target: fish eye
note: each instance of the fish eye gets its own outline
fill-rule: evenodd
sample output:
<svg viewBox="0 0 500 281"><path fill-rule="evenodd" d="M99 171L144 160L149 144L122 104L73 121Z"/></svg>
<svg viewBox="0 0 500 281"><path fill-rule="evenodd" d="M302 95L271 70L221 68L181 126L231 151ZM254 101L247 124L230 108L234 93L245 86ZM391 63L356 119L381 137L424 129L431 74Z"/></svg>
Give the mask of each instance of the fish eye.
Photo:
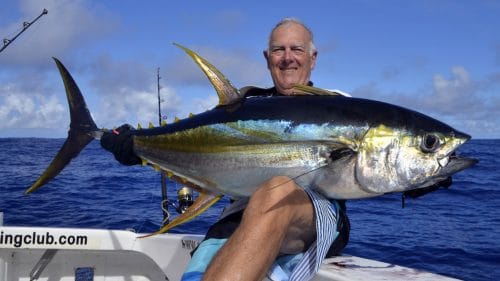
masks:
<svg viewBox="0 0 500 281"><path fill-rule="evenodd" d="M421 146L420 147L423 152L428 153L434 152L440 147L441 143L439 136L438 136L435 134L425 134L422 138Z"/></svg>

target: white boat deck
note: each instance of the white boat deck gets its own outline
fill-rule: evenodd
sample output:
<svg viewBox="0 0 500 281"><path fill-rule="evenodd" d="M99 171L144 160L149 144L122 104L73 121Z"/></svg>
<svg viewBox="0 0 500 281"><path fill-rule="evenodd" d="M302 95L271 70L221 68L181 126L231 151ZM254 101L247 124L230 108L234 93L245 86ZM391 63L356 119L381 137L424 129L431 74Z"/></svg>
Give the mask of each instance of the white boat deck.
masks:
<svg viewBox="0 0 500 281"><path fill-rule="evenodd" d="M34 280L51 281L140 281L179 280L190 257L190 253L203 237L198 235L166 234L145 238L138 238L142 235L129 231L117 230L31 227L0 227L0 281L29 281ZM362 258L350 256L342 256L325 260L323 265L314 280L457 280L443 276L413 269Z"/></svg>

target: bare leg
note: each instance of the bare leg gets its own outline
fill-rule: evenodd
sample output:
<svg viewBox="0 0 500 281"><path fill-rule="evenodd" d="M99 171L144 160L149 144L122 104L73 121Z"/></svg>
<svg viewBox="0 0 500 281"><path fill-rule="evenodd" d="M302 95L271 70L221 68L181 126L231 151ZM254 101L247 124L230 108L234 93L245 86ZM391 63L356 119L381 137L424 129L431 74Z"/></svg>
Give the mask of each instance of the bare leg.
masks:
<svg viewBox="0 0 500 281"><path fill-rule="evenodd" d="M262 280L279 253L297 253L305 250L315 239L316 233L313 207L308 195L287 177L275 177L265 183L253 194L245 211L240 225L213 259L206 271L203 280L215 280L219 281L226 280L234 281L241 280Z"/></svg>

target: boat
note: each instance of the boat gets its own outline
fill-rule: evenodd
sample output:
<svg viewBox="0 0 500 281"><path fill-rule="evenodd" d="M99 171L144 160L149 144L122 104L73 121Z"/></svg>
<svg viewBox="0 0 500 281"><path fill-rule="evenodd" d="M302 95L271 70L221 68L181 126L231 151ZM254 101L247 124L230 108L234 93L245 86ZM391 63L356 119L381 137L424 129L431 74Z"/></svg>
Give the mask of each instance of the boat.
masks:
<svg viewBox="0 0 500 281"><path fill-rule="evenodd" d="M0 221L0 281L148 281L175 281L180 279L185 268L190 259L190 254L203 239L202 235L168 233L145 238L140 238L145 234L137 233L131 230L120 230L76 228L34 227L2 226ZM319 271L313 280L317 281L384 280L410 280L421 281L426 280L449 281L457 279L424 271L355 256L344 255L325 259Z"/></svg>

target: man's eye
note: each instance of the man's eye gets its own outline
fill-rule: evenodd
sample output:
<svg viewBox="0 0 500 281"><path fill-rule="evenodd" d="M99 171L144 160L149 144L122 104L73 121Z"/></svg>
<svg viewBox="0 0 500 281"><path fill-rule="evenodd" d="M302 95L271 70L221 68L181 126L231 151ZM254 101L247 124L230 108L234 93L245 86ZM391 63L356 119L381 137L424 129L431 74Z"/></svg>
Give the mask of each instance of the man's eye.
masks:
<svg viewBox="0 0 500 281"><path fill-rule="evenodd" d="M279 54L284 52L284 49L282 48L275 48L271 49L271 52L274 54Z"/></svg>

